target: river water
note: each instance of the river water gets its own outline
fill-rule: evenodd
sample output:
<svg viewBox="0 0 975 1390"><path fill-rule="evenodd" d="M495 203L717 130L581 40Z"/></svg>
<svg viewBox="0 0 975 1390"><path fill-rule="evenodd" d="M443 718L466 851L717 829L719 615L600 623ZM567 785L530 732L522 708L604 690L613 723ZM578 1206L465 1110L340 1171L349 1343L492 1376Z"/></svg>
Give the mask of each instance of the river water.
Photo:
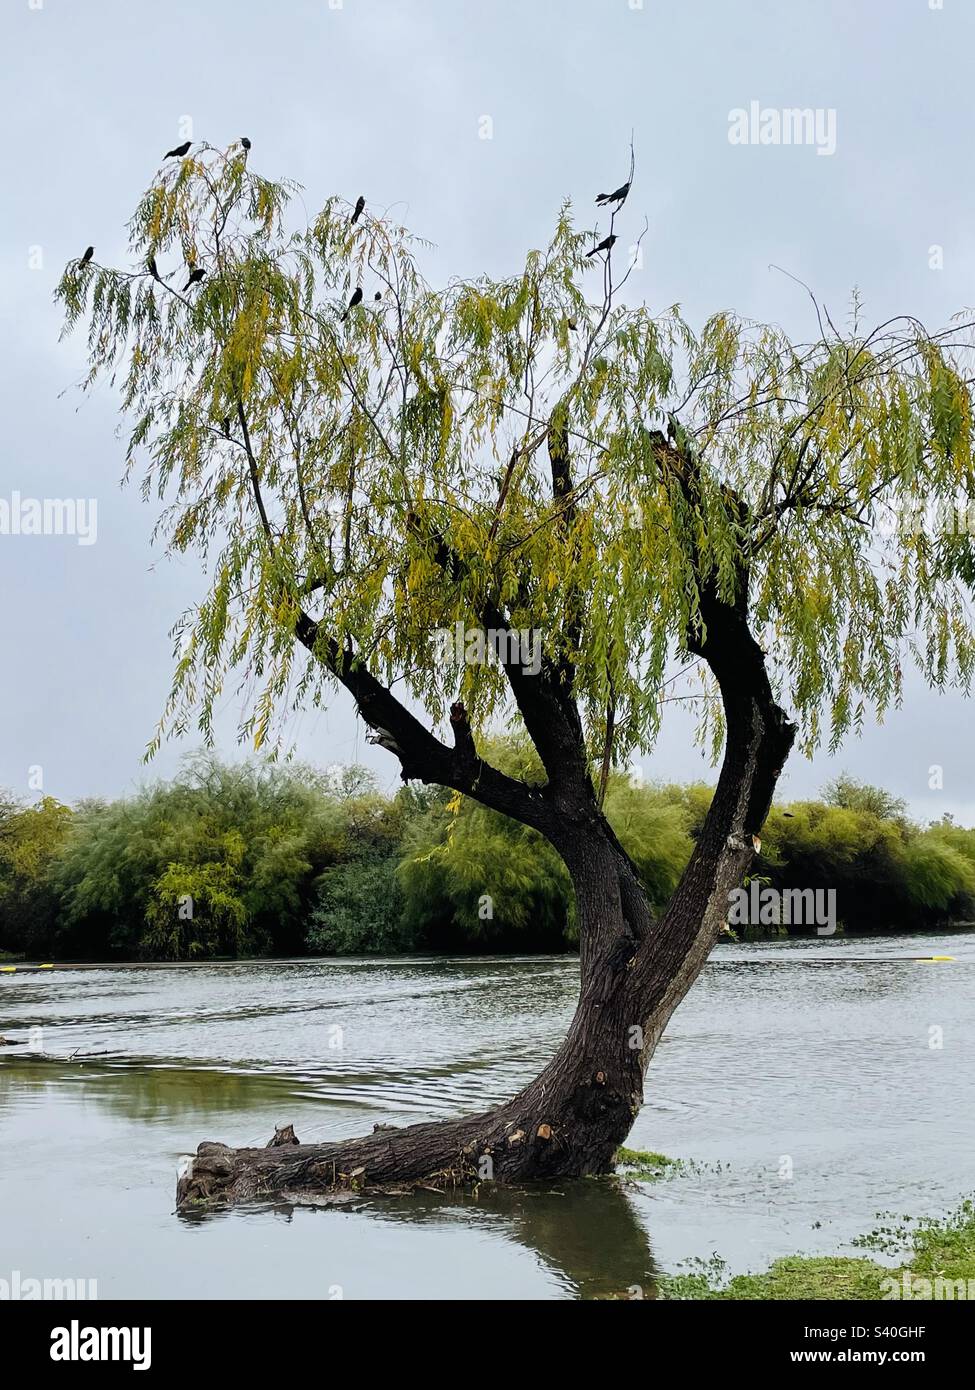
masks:
<svg viewBox="0 0 975 1390"><path fill-rule="evenodd" d="M594 1180L510 1194L484 1185L476 1196L370 1200L342 1209L262 1208L187 1219L173 1215L177 1165L203 1139L262 1145L278 1124L292 1121L301 1140L347 1137L373 1128L477 1110L507 1098L538 1071L566 1029L578 984L572 957L346 959L161 968L133 967L0 975L0 1035L31 1040L32 1049L0 1049L0 1277L95 1279L99 1298L575 1298L639 1288L652 1296L655 1276L717 1252L733 1270L762 1269L777 1255L851 1252L850 1239L874 1226L879 1212L941 1215L975 1189L975 932L720 946L668 1029L648 1076L645 1103L628 1143L688 1161L671 1177L628 1187ZM906 957L952 955L953 962L927 963Z"/></svg>

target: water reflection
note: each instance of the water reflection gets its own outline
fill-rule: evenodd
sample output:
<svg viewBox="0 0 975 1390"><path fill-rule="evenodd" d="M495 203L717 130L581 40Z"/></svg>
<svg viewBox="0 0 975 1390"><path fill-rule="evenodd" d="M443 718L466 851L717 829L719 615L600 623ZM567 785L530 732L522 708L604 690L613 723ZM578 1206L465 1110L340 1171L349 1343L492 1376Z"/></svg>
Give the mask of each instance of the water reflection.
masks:
<svg viewBox="0 0 975 1390"><path fill-rule="evenodd" d="M162 1064L156 1059L131 1059L112 1065L81 1061L71 1063L53 1058L24 1060L15 1067L0 1065L0 1115L6 1109L45 1106L57 1107L71 1091L81 1092L89 1114L94 1107L110 1115L143 1122L200 1119L224 1114L245 1115L250 1111L285 1110L300 1098L300 1088L284 1078L250 1076L222 1070L190 1069Z"/></svg>
<svg viewBox="0 0 975 1390"><path fill-rule="evenodd" d="M656 1298L657 1274L648 1234L640 1216L640 1200L635 1186L615 1178L563 1182L558 1186L509 1190L484 1186L477 1194L419 1192L411 1196L355 1199L343 1208L368 1226L372 1223L403 1231L411 1242L418 1236L460 1232L474 1259L483 1242L531 1253L552 1284L550 1296L626 1300ZM337 1213L330 1207L311 1212L308 1207L279 1202L227 1212L179 1212L181 1223L199 1226L269 1215L286 1225L307 1220L330 1221ZM515 1277L506 1297L524 1296L524 1280ZM328 1239L327 1223L320 1234Z"/></svg>

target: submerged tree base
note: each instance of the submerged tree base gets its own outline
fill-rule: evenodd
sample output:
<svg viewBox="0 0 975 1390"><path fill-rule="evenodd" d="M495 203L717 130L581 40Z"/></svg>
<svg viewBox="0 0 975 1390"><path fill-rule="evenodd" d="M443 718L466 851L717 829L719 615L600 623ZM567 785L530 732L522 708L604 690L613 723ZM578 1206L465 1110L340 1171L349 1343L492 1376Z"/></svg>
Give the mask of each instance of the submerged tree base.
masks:
<svg viewBox="0 0 975 1390"><path fill-rule="evenodd" d="M266 1147L234 1149L218 1142L202 1142L177 1181L177 1211L222 1208L245 1202L274 1199L312 1205L340 1204L365 1193L396 1195L418 1190L442 1192L462 1188L474 1189L482 1182L512 1183L613 1173L621 1111L611 1096L605 1097L605 1111L592 1117L584 1144L567 1142L567 1127L526 1113L525 1095L496 1110L451 1121L422 1123L404 1128L379 1126L369 1135L332 1143L301 1144L290 1125L279 1129Z"/></svg>

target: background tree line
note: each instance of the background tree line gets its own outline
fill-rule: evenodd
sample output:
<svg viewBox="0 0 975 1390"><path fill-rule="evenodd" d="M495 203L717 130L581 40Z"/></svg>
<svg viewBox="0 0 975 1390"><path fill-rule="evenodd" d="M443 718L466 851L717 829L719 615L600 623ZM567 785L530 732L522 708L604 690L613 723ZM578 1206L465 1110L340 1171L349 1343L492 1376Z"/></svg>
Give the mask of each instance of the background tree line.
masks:
<svg viewBox="0 0 975 1390"><path fill-rule="evenodd" d="M306 766L263 761L229 765L202 754L190 759L179 777L114 802L82 801L71 809L48 796L28 806L0 794L0 952L67 959L158 958L424 951L558 951L572 948L576 932L567 870L540 835L456 793L407 786L387 797L367 770L351 766L326 775ZM923 829L909 820L903 801L843 776L824 788L821 799L774 806L753 873L778 888L835 888L839 918L847 930L906 930L975 918L975 832L945 818ZM710 803L709 786L644 784L613 774L605 796L608 818L660 910L678 881ZM531 750L515 740L496 740L488 752L496 767L523 778L542 777Z"/></svg>

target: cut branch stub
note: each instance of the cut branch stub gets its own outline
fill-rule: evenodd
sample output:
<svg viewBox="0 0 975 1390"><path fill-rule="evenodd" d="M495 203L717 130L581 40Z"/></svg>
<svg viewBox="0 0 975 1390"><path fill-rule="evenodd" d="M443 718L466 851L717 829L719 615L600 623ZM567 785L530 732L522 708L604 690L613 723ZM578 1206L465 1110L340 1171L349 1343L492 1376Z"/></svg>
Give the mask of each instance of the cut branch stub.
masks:
<svg viewBox="0 0 975 1390"><path fill-rule="evenodd" d="M271 1140L268 1141L267 1148L279 1147L287 1145L298 1145L300 1142L296 1135L292 1123L284 1126L276 1127L274 1135Z"/></svg>

